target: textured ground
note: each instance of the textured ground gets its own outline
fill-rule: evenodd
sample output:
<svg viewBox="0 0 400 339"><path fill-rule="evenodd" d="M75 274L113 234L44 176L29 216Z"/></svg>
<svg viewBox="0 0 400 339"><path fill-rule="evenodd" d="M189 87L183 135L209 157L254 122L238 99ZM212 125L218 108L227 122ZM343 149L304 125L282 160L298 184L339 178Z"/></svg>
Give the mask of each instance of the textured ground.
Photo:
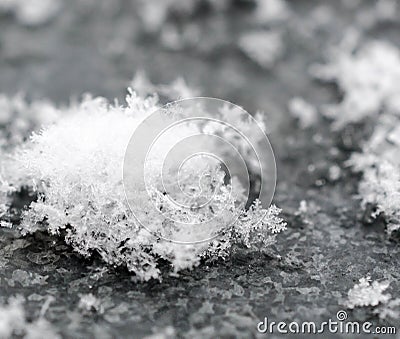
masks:
<svg viewBox="0 0 400 339"><path fill-rule="evenodd" d="M122 269L106 267L96 258L87 260L77 255L59 239L40 234L22 238L13 230L0 230L0 302L4 303L10 295L25 295L27 314L33 319L37 318L43 304L50 296L54 298L45 316L64 337L135 337L140 338L153 333L164 333L165 337L252 337L257 335L257 323L267 316L272 320L324 321L335 316L348 292L358 280L369 273L373 279L391 281L389 292L396 297L400 297L399 242L386 236L383 222L366 225L356 195L358 178L343 166L343 162L368 132L368 127L347 129L339 133L330 133L329 122L322 119L317 126L306 130L300 129L287 112L287 101L294 96L303 96L316 104L336 101L340 96L335 88L312 81L307 72L308 66L316 61L322 61L327 48L339 41L350 24L356 24L357 10L349 10L337 3L302 0L290 2L293 14L282 26L286 51L272 70L264 70L244 56L235 46L238 34L253 25L246 6L237 6L227 14L203 14L192 18L194 25L200 26L201 37L197 45L184 47L179 51L172 51L162 45L156 37L144 34L133 19L134 7L125 5L120 9L103 1L86 1L72 8L68 7L50 23L33 29L21 26L10 16L0 17L0 92L11 94L22 89L33 98L46 97L60 103L68 101L70 97L86 91L111 98L124 96L124 89L136 70L144 69L154 82L167 83L181 75L205 95L223 98L241 105L249 111L260 109L267 112L272 130L271 137L278 164L278 184L274 202L283 209L290 226L268 253L251 253L241 250L225 262L204 263L193 271L183 273L178 277L165 277L162 282L134 283L130 274ZM384 37L399 45L399 26L394 23L375 26L364 30L365 37ZM400 326L397 320L382 321L368 308L348 312L350 319ZM98 309L83 313L78 307L80 296L90 292L102 302ZM310 25L312 13L323 4L330 7L315 28ZM340 178L331 180L328 169L334 165L341 167ZM308 212L298 213L301 200L307 201Z"/></svg>

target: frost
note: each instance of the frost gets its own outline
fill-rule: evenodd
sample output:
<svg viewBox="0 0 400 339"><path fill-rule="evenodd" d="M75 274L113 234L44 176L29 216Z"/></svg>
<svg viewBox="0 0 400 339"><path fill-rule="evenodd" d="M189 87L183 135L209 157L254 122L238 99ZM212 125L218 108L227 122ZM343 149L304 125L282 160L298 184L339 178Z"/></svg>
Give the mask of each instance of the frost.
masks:
<svg viewBox="0 0 400 339"><path fill-rule="evenodd" d="M160 106L157 95L139 96L131 89L126 98L127 106L112 105L104 98L85 97L83 101L62 109L57 121L32 134L31 139L17 149L6 177L15 187L30 186L39 196L24 213L20 227L23 233L31 233L37 230L46 230L52 234L62 236L80 255L89 256L96 252L110 265L125 266L136 275L138 280L160 279L159 257L171 263L173 275L184 269L190 269L198 265L202 258L225 258L234 246L244 246L254 249L262 249L273 243L277 234L286 228L286 224L279 216L280 210L274 206L264 210L258 201L247 211L240 208L241 195L230 195L221 170L203 161L191 167L182 183L183 191L197 186L199 173L208 172L201 188L204 197L193 195L193 206L197 206L208 192L215 194L215 203L203 214L186 212L170 204L168 198L160 187L154 185L147 191L138 191L136 195L142 199L152 199L158 208L163 210L162 218L156 210L141 210L151 227L151 233L139 225L126 200L122 177L125 151L134 130L147 116ZM184 239L190 241L206 231L216 235L231 216L237 216L237 221L210 242L184 245L163 240L163 237ZM146 94L155 88L168 97L182 94L182 82L175 83L169 90L164 86L154 86L145 79L136 77L134 83ZM183 229L169 218L177 216L190 222L201 222L215 217L203 230ZM158 159L156 154L148 170L149 178L158 178L155 170ZM182 128L181 135L173 135L163 147L180 139L186 132ZM87 296L84 304L88 305L90 300ZM181 191L176 194L188 194Z"/></svg>
<svg viewBox="0 0 400 339"><path fill-rule="evenodd" d="M299 122L300 128L308 128L316 124L318 120L318 114L316 108L312 105L303 99L298 97L290 99L288 106L290 112Z"/></svg>
<svg viewBox="0 0 400 339"><path fill-rule="evenodd" d="M241 50L251 59L262 67L266 69L270 69L282 56L285 48L284 44L282 40L282 36L281 32L277 31L272 31L256 30L258 31L253 31L242 34L239 38L238 45Z"/></svg>
<svg viewBox="0 0 400 339"><path fill-rule="evenodd" d="M381 303L385 303L389 301L391 297L390 294L384 294L383 292L389 287L389 283L385 281L383 282L373 281L371 284L371 277L361 278L358 285L357 283L348 293L348 298L346 304L347 307L350 308L370 306L376 306Z"/></svg>
<svg viewBox="0 0 400 339"><path fill-rule="evenodd" d="M13 13L19 23L28 26L36 26L41 25L46 23L56 16L59 12L62 4L61 0L28 0L30 1L22 0L0 0L0 12Z"/></svg>
<svg viewBox="0 0 400 339"><path fill-rule="evenodd" d="M28 320L24 310L24 298L20 296L9 298L7 305L0 305L0 338L5 339L15 336L22 337L26 339L53 338L61 338L54 330L49 322L41 316L32 322Z"/></svg>

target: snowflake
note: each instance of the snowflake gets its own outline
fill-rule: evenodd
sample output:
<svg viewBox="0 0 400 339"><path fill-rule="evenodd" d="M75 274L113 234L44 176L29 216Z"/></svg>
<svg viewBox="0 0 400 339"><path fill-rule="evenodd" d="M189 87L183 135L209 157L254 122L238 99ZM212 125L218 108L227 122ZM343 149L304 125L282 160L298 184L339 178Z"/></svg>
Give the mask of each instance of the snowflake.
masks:
<svg viewBox="0 0 400 339"><path fill-rule="evenodd" d="M400 160L400 118L386 110L379 118L377 122L373 133L369 140L363 143L362 148L362 152L353 153L347 163L353 167L354 171L363 173L362 181L359 186L359 193L364 207L369 204L376 206L373 217L383 213L388 223L387 228L389 235L400 228Z"/></svg>
<svg viewBox="0 0 400 339"><path fill-rule="evenodd" d="M156 183L148 185L148 189L134 191L144 205L140 212L151 227L151 232L140 225L129 207L125 194L123 182L123 168L125 152L133 132L142 121L160 107L157 95L142 97L130 89L126 98L127 106L112 105L104 98L85 97L82 102L63 108L57 121L32 134L30 139L15 151L6 179L16 187L28 186L35 190L37 198L24 213L20 227L24 234L43 229L54 235L62 235L67 243L82 255L87 256L98 253L105 262L112 265L123 265L136 274L138 280L161 279L157 261L161 258L171 263L173 275L184 269L190 269L200 264L202 258L225 258L234 246L242 245L255 249L261 249L273 243L277 234L286 229L286 224L279 216L280 210L274 206L267 209L261 207L258 201L246 212L242 207L245 200L239 189L236 194L229 194L236 180L229 184L224 183L224 174L220 167L206 161L198 161L189 166L177 190L166 193L159 184L157 151L162 153L188 133L197 131L195 126L190 125L171 135L150 158L149 165L146 169L148 177ZM189 212L169 202L169 193L174 194L193 207ZM164 239L182 239L190 243L203 234L212 235L214 239L200 243L182 244L170 242ZM176 217L188 224L201 223L203 227L197 229L180 227ZM172 89L160 88L169 95L178 95L182 87L173 85ZM196 206L202 206L204 198L214 197L208 209L199 210ZM175 182L175 176L164 177L166 188ZM201 195L196 194L200 173L207 174L201 177ZM156 208L146 209L149 199ZM226 222L234 218L236 222L232 224ZM221 225L230 225L221 231Z"/></svg>
<svg viewBox="0 0 400 339"><path fill-rule="evenodd" d="M389 282L385 281L383 282L373 281L371 284L371 277L361 278L358 285L357 283L348 293L348 298L346 302L346 306L352 309L356 307L375 306L381 303L387 303L391 298L390 294L386 294L382 293L389 287Z"/></svg>
<svg viewBox="0 0 400 339"><path fill-rule="evenodd" d="M389 43L381 41L374 41L366 44L355 51L351 43L346 46L333 51L331 55L331 60L329 64L314 66L311 68L311 72L315 77L325 81L336 82L343 92L343 100L338 104L334 104L326 106L323 111L326 115L334 120L333 125L334 129L339 129L350 123L359 122L369 116L377 116L383 108L393 112L400 113L400 98L397 90L397 86L400 80L400 53L398 49Z"/></svg>
<svg viewBox="0 0 400 339"><path fill-rule="evenodd" d="M362 144L362 152L354 153L348 161L355 171L364 173L359 187L359 191L363 206L369 204L376 205L375 217L383 212L388 223L389 234L400 228L400 161L400 99L400 95L397 89L400 82L400 51L394 46L386 42L378 41L369 42L359 48L354 48L356 39L355 35L348 37L347 42L333 53L331 63L327 65L314 67L312 71L315 76L326 81L335 81L343 92L343 99L339 104L326 107L324 113L334 120L333 125L334 129L340 129L351 123L361 122L367 118L371 119L374 123L374 130L370 138Z"/></svg>
<svg viewBox="0 0 400 339"><path fill-rule="evenodd" d="M373 307L372 312L377 315L382 319L389 319L387 318L397 319L400 315L400 299L393 299L390 294L384 293L390 285L388 281L379 282L375 281L371 282L371 278L368 276L365 278L361 278L358 285L357 283L348 293L348 297L345 303L345 306L351 309L358 307Z"/></svg>

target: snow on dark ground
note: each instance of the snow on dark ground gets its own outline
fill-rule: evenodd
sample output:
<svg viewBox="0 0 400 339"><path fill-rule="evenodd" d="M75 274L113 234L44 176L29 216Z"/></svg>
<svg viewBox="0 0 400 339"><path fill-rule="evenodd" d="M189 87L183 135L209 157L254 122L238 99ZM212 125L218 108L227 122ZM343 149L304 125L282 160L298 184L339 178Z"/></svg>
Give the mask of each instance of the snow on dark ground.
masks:
<svg viewBox="0 0 400 339"><path fill-rule="evenodd" d="M192 271L181 273L179 277L165 277L162 282L134 283L130 274L122 269L105 268L98 258L84 259L75 253L59 239L40 233L23 238L14 230L0 230L0 302L5 303L9 296L20 294L26 298L25 304L28 321L37 318L46 300L53 297L45 316L57 332L66 337L143 337L157 332L167 337L215 338L220 337L257 337L257 323L266 316L275 321L285 320L322 321L335 317L347 297L347 293L361 278L370 274L372 280L390 280L389 291L395 299L399 297L399 241L388 238L381 220L367 226L359 202L355 197L359 178L344 166L344 162L370 132L369 125L349 126L340 132L331 132L329 122L321 118L316 125L308 129L301 129L287 110L287 104L295 95L317 104L339 101L340 94L335 87L313 81L307 70L312 63L324 61L328 48L342 40L349 26L360 27L363 39L373 38L386 39L399 46L399 21L370 24L359 18L367 13L373 2L367 2L353 10L338 1L288 1L291 8L290 18L273 26L283 36L284 52L271 69L266 70L250 60L237 46L238 36L254 27L250 5L240 1L226 13L208 12L206 8L189 20L200 31L200 41L195 44L189 42L175 50L161 42L158 34L145 34L133 18L138 7L125 4L120 8L102 1L88 1L64 4L62 11L48 23L34 27L26 27L17 23L12 15L2 15L0 22L0 91L11 95L23 89L31 98L48 98L58 103L64 103L86 91L111 98L124 96L124 90L136 70L143 69L155 83L167 83L182 75L193 87L201 88L202 95L218 97L237 103L251 112L262 110L267 113L272 131L270 136L278 164L278 183L274 202L282 208L289 227L272 249L261 255L239 251L228 260L203 264ZM398 319L380 320L370 307L348 310L349 319L399 326ZM92 293L98 300L86 312L81 297ZM328 174L332 165L340 168L339 178ZM303 213L298 210L303 199L308 207ZM340 335L325 334L333 338Z"/></svg>

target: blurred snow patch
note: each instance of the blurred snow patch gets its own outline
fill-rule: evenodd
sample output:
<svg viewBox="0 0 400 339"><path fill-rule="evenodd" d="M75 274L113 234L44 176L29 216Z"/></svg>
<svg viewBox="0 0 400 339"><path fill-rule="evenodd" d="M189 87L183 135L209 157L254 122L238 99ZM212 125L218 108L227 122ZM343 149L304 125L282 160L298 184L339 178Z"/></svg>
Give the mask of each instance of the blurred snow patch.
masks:
<svg viewBox="0 0 400 339"><path fill-rule="evenodd" d="M348 298L346 304L347 307L352 309L356 307L375 306L381 303L387 303L390 299L390 294L386 294L382 293L389 287L389 282L386 281L382 282L375 281L371 282L371 278L369 277L359 279L359 284L356 284L348 293Z"/></svg>
<svg viewBox="0 0 400 339"><path fill-rule="evenodd" d="M318 114L316 108L302 98L298 97L290 99L288 106L290 112L298 121L301 128L307 128L312 126L316 124L318 120Z"/></svg>
<svg viewBox="0 0 400 339"><path fill-rule="evenodd" d="M254 16L257 23L261 24L265 24L273 22L286 20L290 15L290 10L288 5L286 1L282 0L257 0L256 3L257 7L256 7Z"/></svg>
<svg viewBox="0 0 400 339"><path fill-rule="evenodd" d="M0 305L0 338L5 339L10 338L15 336L27 339L52 338L56 339L61 338L55 331L50 323L44 318L42 316L33 321L28 320L25 313L24 304L25 300L22 296L10 297L7 305Z"/></svg>
<svg viewBox="0 0 400 339"><path fill-rule="evenodd" d="M398 90L398 85L400 82L400 51L393 45L384 41L372 41L355 50L342 48L332 51L329 63L325 65L319 65L313 66L310 70L313 76L323 81L330 82L335 82L343 92L343 99L340 103L327 105L323 108L323 113L330 118L334 120L333 125L334 130L343 128L346 124L358 122L369 116L378 116L382 107L400 114L400 98ZM350 46L347 42L345 45Z"/></svg>
<svg viewBox="0 0 400 339"><path fill-rule="evenodd" d="M38 26L46 23L55 17L59 12L62 6L62 0L0 0L0 12L9 12L14 14L18 22L24 25L31 26Z"/></svg>
<svg viewBox="0 0 400 339"><path fill-rule="evenodd" d="M282 38L282 33L279 31L268 31L258 30L256 31L246 32L239 37L238 46L249 58L262 67L266 69L272 68L279 59L283 56L285 48Z"/></svg>

